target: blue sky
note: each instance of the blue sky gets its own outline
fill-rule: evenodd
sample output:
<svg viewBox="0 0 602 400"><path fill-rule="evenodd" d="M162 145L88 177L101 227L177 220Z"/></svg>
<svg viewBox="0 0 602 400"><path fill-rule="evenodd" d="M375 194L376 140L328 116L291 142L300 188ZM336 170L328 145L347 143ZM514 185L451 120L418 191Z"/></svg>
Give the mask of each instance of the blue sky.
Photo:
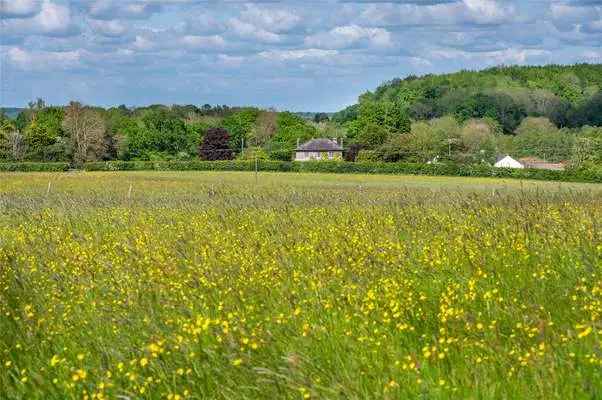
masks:
<svg viewBox="0 0 602 400"><path fill-rule="evenodd" d="M602 0L482 0L314 1L118 0L0 0L0 106L21 106L39 96L54 104L63 104L71 100L100 105L141 105L155 103L253 105L303 111L333 111L355 102L359 94L395 77L417 74L448 72L464 68L478 69L501 64L602 63Z"/></svg>

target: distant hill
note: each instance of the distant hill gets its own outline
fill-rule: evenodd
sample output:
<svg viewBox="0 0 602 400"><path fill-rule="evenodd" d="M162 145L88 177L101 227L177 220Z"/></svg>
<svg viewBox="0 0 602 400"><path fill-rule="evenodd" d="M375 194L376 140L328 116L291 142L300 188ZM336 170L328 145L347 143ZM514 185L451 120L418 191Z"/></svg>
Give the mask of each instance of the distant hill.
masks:
<svg viewBox="0 0 602 400"><path fill-rule="evenodd" d="M0 112L2 112L7 116L12 119L15 119L18 115L20 112L24 110L24 108L1 108L0 106Z"/></svg>
<svg viewBox="0 0 602 400"><path fill-rule="evenodd" d="M579 64L566 66L557 65L541 66L502 66L479 71L462 71L455 73L439 75L409 76L403 79L396 79L383 83L373 92L363 93L357 103L333 115L334 120L345 123L357 119L363 103L386 103L393 104L407 112L408 116L414 120L424 120L452 114L467 118L488 116L498 120L507 131L516 125L516 119L526 116L546 116L559 126L575 126L593 123L588 117L598 113L592 107L599 107L602 85L602 64ZM505 121L510 114L512 121Z"/></svg>
<svg viewBox="0 0 602 400"><path fill-rule="evenodd" d="M325 115L329 118L331 118L333 114L333 113L313 112L294 112L292 113L304 119L312 122L317 114Z"/></svg>

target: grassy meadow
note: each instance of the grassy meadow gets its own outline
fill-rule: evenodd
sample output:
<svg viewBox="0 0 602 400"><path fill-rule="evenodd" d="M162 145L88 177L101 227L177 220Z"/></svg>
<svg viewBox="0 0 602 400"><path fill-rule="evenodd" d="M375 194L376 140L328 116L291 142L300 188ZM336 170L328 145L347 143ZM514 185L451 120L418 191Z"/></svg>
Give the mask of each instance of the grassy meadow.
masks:
<svg viewBox="0 0 602 400"><path fill-rule="evenodd" d="M469 178L262 173L156 172L76 173L0 173L0 399L407 399L602 399L602 185Z"/></svg>

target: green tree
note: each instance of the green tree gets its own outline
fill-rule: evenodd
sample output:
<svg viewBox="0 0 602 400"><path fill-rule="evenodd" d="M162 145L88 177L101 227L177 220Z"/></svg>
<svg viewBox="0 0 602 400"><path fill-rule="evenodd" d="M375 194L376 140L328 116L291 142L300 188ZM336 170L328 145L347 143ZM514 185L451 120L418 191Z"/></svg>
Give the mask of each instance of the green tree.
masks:
<svg viewBox="0 0 602 400"><path fill-rule="evenodd" d="M370 122L362 127L360 131L356 137L356 142L360 144L364 149L375 149L380 146L384 144L389 138L390 134L384 126L377 124L373 122Z"/></svg>
<svg viewBox="0 0 602 400"><path fill-rule="evenodd" d="M377 125L382 127L393 134L400 133L408 133L411 125L407 109L404 107L389 101L381 102L365 101L360 103L357 121L358 133L365 130L368 125Z"/></svg>
<svg viewBox="0 0 602 400"><path fill-rule="evenodd" d="M319 123L328 122L330 119L327 113L316 113L314 116L313 120L315 123Z"/></svg>
<svg viewBox="0 0 602 400"><path fill-rule="evenodd" d="M539 118L529 117L524 120L516 130L517 135L512 139L512 145L515 156L522 157L531 156L553 161L569 160L573 146L575 137L573 133L567 130L560 130L546 118Z"/></svg>
<svg viewBox="0 0 602 400"><path fill-rule="evenodd" d="M533 134L531 133L539 134L554 133L558 131L558 129L548 118L542 117L526 117L517 128L514 132L518 135Z"/></svg>
<svg viewBox="0 0 602 400"><path fill-rule="evenodd" d="M254 108L248 108L234 113L223 120L223 127L230 133L230 147L236 151L240 151L243 145L248 142L253 135L254 128L259 115L259 110Z"/></svg>
<svg viewBox="0 0 602 400"><path fill-rule="evenodd" d="M0 110L0 160L10 158L10 135L14 132L16 132L16 128L14 123L6 116L2 110Z"/></svg>
<svg viewBox="0 0 602 400"><path fill-rule="evenodd" d="M494 93L488 94L482 93L478 93L470 97L465 101L456 107L454 114L461 123L472 118L490 118L499 122L503 128L504 132L509 133L513 132L526 115L526 111L509 96L503 93Z"/></svg>
<svg viewBox="0 0 602 400"><path fill-rule="evenodd" d="M602 126L602 91L596 94L578 107L570 114L571 125L575 127L587 125L590 126Z"/></svg>
<svg viewBox="0 0 602 400"><path fill-rule="evenodd" d="M123 157L136 159L184 158L190 157L195 151L201 134L199 125L187 124L184 121L163 108L156 108L144 112L141 118L129 119L121 122L120 128L126 137L127 149Z"/></svg>
<svg viewBox="0 0 602 400"><path fill-rule="evenodd" d="M62 123L64 115L64 110L59 107L45 107L47 108L34 109L31 121L24 131L24 138L29 150L29 157L33 159L48 161L61 160L67 157L59 139L63 136ZM51 147L59 141L58 146Z"/></svg>
<svg viewBox="0 0 602 400"><path fill-rule="evenodd" d="M461 150L457 155L457 161L462 162L476 163L483 162L493 162L497 154L496 139L496 127L494 121L483 119L470 119L464 124L460 132L460 142Z"/></svg>
<svg viewBox="0 0 602 400"><path fill-rule="evenodd" d="M302 141L306 141L316 136L317 132L316 128L300 117L290 112L283 112L278 114L277 121L277 127L276 134L274 138L274 141L279 143L288 145L290 147L296 146L297 140Z"/></svg>

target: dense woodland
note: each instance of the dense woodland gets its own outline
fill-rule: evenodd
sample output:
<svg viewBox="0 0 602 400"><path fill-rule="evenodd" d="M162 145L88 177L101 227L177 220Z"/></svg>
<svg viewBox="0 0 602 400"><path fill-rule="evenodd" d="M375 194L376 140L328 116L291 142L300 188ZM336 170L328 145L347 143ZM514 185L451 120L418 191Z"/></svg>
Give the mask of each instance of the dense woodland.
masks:
<svg viewBox="0 0 602 400"><path fill-rule="evenodd" d="M602 162L602 65L583 65L569 66L523 67L498 67L478 72L466 71L445 75L431 75L393 80L359 97L358 103L334 114L298 114L250 107L158 105L135 108L122 106L105 109L72 102L66 106L49 106L42 100L34 101L14 119L0 113L0 161L69 161L77 165L87 161L108 160L167 160L252 158L290 160L297 142L316 137L340 138L344 142L347 160L478 163L492 163L499 154L510 154L516 157L534 156L551 161L568 161L575 165Z"/></svg>

